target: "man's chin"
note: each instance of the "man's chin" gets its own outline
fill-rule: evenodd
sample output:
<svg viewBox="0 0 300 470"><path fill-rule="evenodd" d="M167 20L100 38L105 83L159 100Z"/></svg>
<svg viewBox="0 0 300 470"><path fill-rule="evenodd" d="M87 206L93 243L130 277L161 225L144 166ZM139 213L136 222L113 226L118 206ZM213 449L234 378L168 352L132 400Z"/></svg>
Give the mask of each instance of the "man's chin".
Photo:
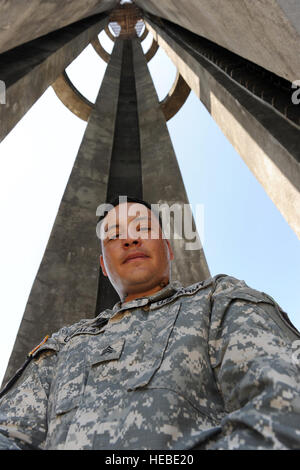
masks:
<svg viewBox="0 0 300 470"><path fill-rule="evenodd" d="M133 274L128 278L126 280L127 291L131 291L131 292L135 291L137 292L147 289L145 290L151 289L155 287L159 284L154 278L153 273L137 272Z"/></svg>
<svg viewBox="0 0 300 470"><path fill-rule="evenodd" d="M152 283L153 281L153 275L150 275L146 273L137 273L128 278L126 283L129 288L134 288L135 286L144 285L148 285Z"/></svg>

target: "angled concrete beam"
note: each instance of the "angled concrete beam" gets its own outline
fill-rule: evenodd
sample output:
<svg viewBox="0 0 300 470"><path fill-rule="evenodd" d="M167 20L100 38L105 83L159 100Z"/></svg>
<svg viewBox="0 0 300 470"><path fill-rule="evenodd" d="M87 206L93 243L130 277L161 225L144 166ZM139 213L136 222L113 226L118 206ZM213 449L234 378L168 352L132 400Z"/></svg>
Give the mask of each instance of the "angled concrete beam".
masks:
<svg viewBox="0 0 300 470"><path fill-rule="evenodd" d="M6 104L0 106L0 142L6 136L30 108L66 68L83 50L98 33L106 26L108 19L107 14L100 14L73 24L57 31L7 52L0 55L0 62L1 78L6 86Z"/></svg>
<svg viewBox="0 0 300 470"><path fill-rule="evenodd" d="M209 39L215 43L291 81L300 79L299 45L300 41L300 17L298 0L193 0L145 0L135 0L136 4L145 11L159 17L164 18L202 37Z"/></svg>
<svg viewBox="0 0 300 470"><path fill-rule="evenodd" d="M87 122L89 118L94 106L90 101L85 98L73 84L69 78L65 70L56 80L52 85L55 92L58 97L66 107L78 117Z"/></svg>
<svg viewBox="0 0 300 470"><path fill-rule="evenodd" d="M300 239L300 123L299 106L293 104L289 81L282 82L286 89L277 88L275 76L260 75L263 71L259 69L251 75L251 64L206 40L195 35L173 24L152 18L147 18L146 25L158 43L166 52L172 60L180 73L191 88L200 99L216 122L258 180L283 216Z"/></svg>
<svg viewBox="0 0 300 470"><path fill-rule="evenodd" d="M4 52L32 40L64 27L80 20L113 9L117 4L119 0L91 0L83 2L82 0L63 1L59 0L53 0L46 2L43 0L28 0L24 1L16 0L0 0L0 53Z"/></svg>

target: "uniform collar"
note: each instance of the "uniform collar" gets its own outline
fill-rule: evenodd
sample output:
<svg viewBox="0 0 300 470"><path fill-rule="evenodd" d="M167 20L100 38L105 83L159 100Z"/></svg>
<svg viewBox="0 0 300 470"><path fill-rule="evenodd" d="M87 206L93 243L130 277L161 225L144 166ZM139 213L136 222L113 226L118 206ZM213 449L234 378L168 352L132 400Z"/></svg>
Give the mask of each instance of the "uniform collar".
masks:
<svg viewBox="0 0 300 470"><path fill-rule="evenodd" d="M182 289L182 284L177 280L171 282L166 286L159 291L149 296L145 297L138 298L128 302L124 302L120 301L116 303L112 309L103 311L99 316L103 317L110 318L120 311L138 307L142 307L148 304L151 304L168 298L174 295L178 290Z"/></svg>
<svg viewBox="0 0 300 470"><path fill-rule="evenodd" d="M142 297L128 302L122 302L124 303L119 302L115 305L114 309L118 304L121 308L125 307L126 309L142 305L145 305L149 303L153 303L159 300L165 299L172 296L174 294L182 287L179 281L173 281L159 291L151 295L146 297Z"/></svg>

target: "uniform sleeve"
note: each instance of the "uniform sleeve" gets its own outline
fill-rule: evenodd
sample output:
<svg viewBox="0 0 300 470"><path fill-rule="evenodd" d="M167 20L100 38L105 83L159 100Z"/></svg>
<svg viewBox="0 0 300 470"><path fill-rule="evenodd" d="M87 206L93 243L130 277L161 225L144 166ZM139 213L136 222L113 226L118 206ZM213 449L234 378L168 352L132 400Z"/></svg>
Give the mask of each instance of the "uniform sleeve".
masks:
<svg viewBox="0 0 300 470"><path fill-rule="evenodd" d="M237 285L232 281L223 281L217 288L212 297L212 312L209 339L209 349L211 364L214 371L218 389L223 399L225 412L220 425L222 431L206 444L206 449L300 449L300 397L299 376L300 372L299 361L295 360L295 344L299 345L300 333L290 325L288 319L275 302L267 295L251 289L245 285Z"/></svg>
<svg viewBox="0 0 300 470"><path fill-rule="evenodd" d="M47 412L49 391L50 387L53 368L56 362L56 354L52 351L43 351L38 358L33 360L26 369L23 374L13 387L0 399L0 450L18 450L41 449L46 438L47 432Z"/></svg>

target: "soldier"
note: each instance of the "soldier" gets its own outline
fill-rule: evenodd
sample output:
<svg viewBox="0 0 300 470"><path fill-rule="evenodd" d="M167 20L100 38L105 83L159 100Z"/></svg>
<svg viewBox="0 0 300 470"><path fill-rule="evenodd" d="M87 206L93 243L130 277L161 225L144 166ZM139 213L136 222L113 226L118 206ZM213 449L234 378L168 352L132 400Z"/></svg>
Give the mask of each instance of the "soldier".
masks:
<svg viewBox="0 0 300 470"><path fill-rule="evenodd" d="M120 300L113 308L103 311L94 319L85 319L76 324L61 329L30 354L30 363L10 388L4 392L0 404L0 448L7 449L234 449L300 449L299 361L293 359L293 345L299 341L300 335L276 302L268 295L251 288L243 281L221 274L185 288L169 278L173 254L170 242L164 238L159 220L146 202L132 199L126 203L114 205L100 220L102 252L100 260L102 269L120 296ZM138 205L144 215L131 214L132 205Z"/></svg>

